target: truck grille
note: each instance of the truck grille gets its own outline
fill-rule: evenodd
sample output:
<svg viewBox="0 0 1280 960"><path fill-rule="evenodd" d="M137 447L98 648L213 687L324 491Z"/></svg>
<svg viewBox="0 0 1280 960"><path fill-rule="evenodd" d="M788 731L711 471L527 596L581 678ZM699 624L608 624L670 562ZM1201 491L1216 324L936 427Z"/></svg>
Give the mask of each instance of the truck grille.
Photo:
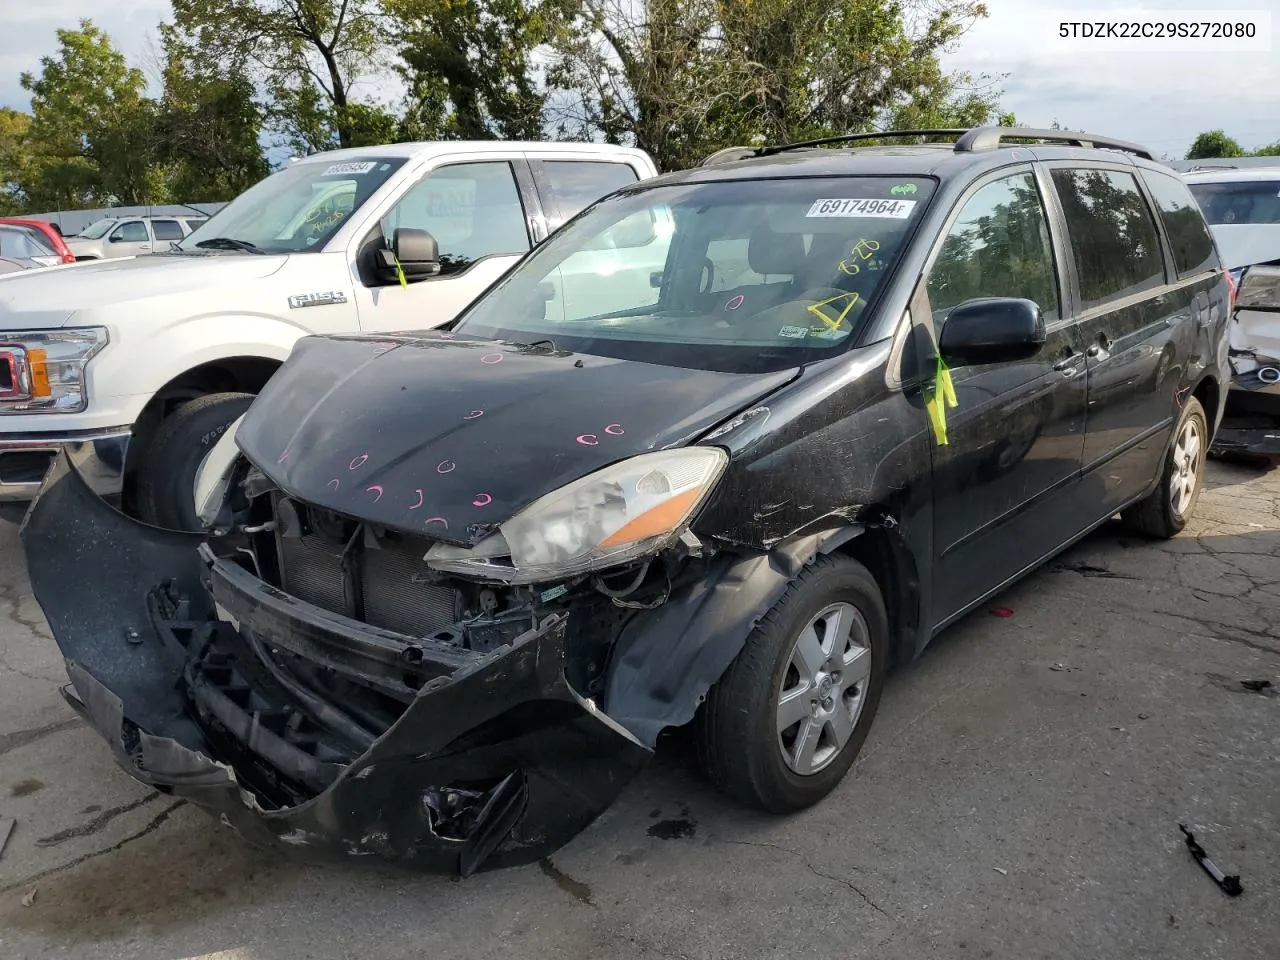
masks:
<svg viewBox="0 0 1280 960"><path fill-rule="evenodd" d="M390 536L383 538L377 547L365 546L355 557L356 574L363 596L363 611L350 609L344 593L345 576L341 566L342 547L309 531L300 537L283 536L278 541L282 566L281 587L291 595L325 609L362 620L372 625L416 637L427 636L447 628L458 620L461 614L458 592L440 584L414 582L413 577L426 569L421 558L430 544L415 538Z"/></svg>

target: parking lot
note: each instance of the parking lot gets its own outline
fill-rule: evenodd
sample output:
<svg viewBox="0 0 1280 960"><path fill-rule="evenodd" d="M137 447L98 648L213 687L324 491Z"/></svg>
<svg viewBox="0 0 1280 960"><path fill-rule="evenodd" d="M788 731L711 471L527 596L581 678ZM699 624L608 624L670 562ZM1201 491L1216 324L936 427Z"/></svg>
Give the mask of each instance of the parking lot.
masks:
<svg viewBox="0 0 1280 960"><path fill-rule="evenodd" d="M734 808L703 783L678 737L602 819L547 862L459 882L356 866L304 867L255 850L208 817L133 783L57 695L63 668L26 581L16 526L0 526L0 815L17 821L0 860L0 957L296 959L303 958L491 957L517 955L613 958L920 957L1277 957L1280 940L1280 474L1211 463L1208 488L1190 530L1173 542L1151 545L1105 529L943 635L919 662L891 677L881 712L855 771L826 802L800 816L776 820ZM1228 899L1196 865L1183 845L1177 823L1186 822L1225 872L1241 874L1245 895ZM1271 688L1248 690L1240 680L1272 680Z"/></svg>

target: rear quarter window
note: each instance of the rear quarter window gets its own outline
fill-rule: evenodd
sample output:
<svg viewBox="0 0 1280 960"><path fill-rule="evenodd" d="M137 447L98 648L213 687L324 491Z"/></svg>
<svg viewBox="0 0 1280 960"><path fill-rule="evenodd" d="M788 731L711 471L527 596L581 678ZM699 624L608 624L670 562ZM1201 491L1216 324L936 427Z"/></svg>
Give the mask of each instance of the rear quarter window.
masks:
<svg viewBox="0 0 1280 960"><path fill-rule="evenodd" d="M1178 178L1147 170L1144 177L1156 204L1158 212L1171 246L1178 276L1182 278L1215 268L1218 264L1212 238L1199 207L1186 184Z"/></svg>
<svg viewBox="0 0 1280 960"><path fill-rule="evenodd" d="M1084 309L1162 285L1165 281L1163 256L1152 213L1132 173L1104 168L1052 169L1052 179L1064 211Z"/></svg>

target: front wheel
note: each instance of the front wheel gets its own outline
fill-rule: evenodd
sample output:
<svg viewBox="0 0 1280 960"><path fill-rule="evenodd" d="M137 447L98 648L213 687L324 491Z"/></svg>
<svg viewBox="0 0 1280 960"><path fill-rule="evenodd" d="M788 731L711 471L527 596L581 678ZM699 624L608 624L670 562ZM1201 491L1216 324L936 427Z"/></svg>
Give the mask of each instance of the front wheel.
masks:
<svg viewBox="0 0 1280 960"><path fill-rule="evenodd" d="M1209 434L1205 410L1195 397L1189 397L1176 426L1173 442L1162 464L1162 471L1156 488L1149 496L1125 512L1122 518L1129 527L1137 532L1156 539L1169 539L1181 532L1192 515L1201 492L1209 443Z"/></svg>
<svg viewBox="0 0 1280 960"><path fill-rule="evenodd" d="M227 428L247 410L254 397L243 393L221 393L199 397L182 405L165 419L146 450L138 469L138 507L143 520L154 525L176 530L199 531L200 527L195 500L196 477L202 463Z"/></svg>
<svg viewBox="0 0 1280 960"><path fill-rule="evenodd" d="M708 777L721 789L742 802L777 814L806 808L824 798L848 772L866 738L878 705L888 661L888 620L879 588L866 568L848 557L827 555L805 569L752 632L734 663L710 692L697 721L698 754Z"/></svg>

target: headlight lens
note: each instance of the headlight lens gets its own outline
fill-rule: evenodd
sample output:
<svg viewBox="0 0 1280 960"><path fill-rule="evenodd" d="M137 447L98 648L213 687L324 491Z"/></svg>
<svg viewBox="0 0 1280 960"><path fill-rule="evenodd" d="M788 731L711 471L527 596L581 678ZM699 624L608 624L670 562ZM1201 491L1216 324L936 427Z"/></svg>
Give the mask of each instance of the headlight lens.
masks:
<svg viewBox="0 0 1280 960"><path fill-rule="evenodd" d="M107 329L100 327L0 333L0 414L81 412L87 405L84 370L87 363L108 341Z"/></svg>
<svg viewBox="0 0 1280 960"><path fill-rule="evenodd" d="M432 569L483 576L513 583L543 582L614 566L660 550L678 537L724 470L728 457L721 449L708 446L656 452L637 456L599 471L544 496L500 526L500 532L468 550L438 543L426 554L425 561ZM509 557L509 563L495 562Z"/></svg>

